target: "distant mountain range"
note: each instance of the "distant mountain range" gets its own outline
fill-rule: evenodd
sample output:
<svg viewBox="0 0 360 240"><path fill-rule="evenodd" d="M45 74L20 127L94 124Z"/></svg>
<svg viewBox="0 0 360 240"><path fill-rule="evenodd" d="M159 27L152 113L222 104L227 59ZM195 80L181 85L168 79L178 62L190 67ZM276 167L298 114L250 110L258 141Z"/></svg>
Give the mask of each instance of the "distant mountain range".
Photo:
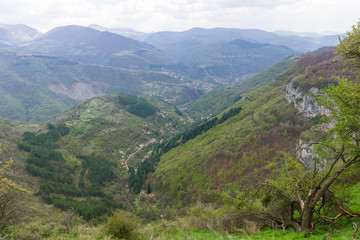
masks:
<svg viewBox="0 0 360 240"><path fill-rule="evenodd" d="M152 65L173 65L177 62L165 53L158 49L145 43L140 42L120 35L108 32L103 32L90 28L78 26L66 26L56 28L46 33L40 37L34 40L24 47L26 51L39 52L57 55L64 56L83 63L118 67L122 68L139 69L150 69Z"/></svg>
<svg viewBox="0 0 360 240"><path fill-rule="evenodd" d="M227 43L237 39L241 39L247 41L255 43L264 43L276 45L284 45L298 52L306 52L314 50L323 46L334 46L338 44L338 35L323 36L319 36L314 33L312 37L306 36L288 35L278 34L256 29L243 29L221 28L208 29L198 28L194 28L189 30L181 32L159 32L151 34L145 41L145 42L155 46L167 52L171 51L173 56L176 58L181 57L181 51L175 51L179 49L177 48L200 45L206 45L220 43Z"/></svg>
<svg viewBox="0 0 360 240"><path fill-rule="evenodd" d="M25 25L0 25L0 103L0 116L25 121L45 121L78 102L88 98L116 92L127 94L144 94L157 97L183 108L207 92L219 88L231 86L269 67L278 61L298 52L304 52L325 45L336 45L337 36L299 36L283 34L281 35L260 30L227 29L223 28L207 29L195 28L182 32L162 32L147 34L128 29L109 29L96 25L85 27L72 25L55 28L45 34ZM138 40L145 38L144 42Z"/></svg>

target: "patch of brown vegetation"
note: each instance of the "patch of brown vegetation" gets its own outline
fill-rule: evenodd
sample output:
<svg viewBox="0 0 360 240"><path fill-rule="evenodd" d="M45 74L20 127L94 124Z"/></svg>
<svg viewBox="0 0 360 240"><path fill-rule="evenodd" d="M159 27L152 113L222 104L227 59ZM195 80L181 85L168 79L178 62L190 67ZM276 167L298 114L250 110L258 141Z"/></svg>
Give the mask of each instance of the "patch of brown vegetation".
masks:
<svg viewBox="0 0 360 240"><path fill-rule="evenodd" d="M320 53L310 53L301 58L296 64L300 71L297 76L294 77L292 81L294 85L300 87L300 89L304 91L308 90L313 87L323 88L328 86L330 84L337 84L340 77L344 77L350 79L354 81L360 81L358 76L352 67L346 66L340 55L336 54L334 49L330 49Z"/></svg>

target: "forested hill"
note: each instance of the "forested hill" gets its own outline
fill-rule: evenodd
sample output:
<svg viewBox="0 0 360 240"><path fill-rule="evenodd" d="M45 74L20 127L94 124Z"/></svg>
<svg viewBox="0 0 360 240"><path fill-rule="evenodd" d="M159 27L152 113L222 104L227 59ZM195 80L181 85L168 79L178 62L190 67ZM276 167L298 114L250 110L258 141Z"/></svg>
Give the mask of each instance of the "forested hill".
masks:
<svg viewBox="0 0 360 240"><path fill-rule="evenodd" d="M177 108L162 101L147 97L142 97L114 94L87 100L58 116L50 124L23 124L2 119L0 126L6 133L15 132L14 136L2 144L8 158L10 151L18 153L13 155L16 162L15 166L19 175L14 178L21 183L31 182L32 187L45 202L63 210L72 208L86 220L100 217L114 209L125 207L133 197L126 186L128 169L136 167L150 155L155 146L188 128L191 124L188 120Z"/></svg>
<svg viewBox="0 0 360 240"><path fill-rule="evenodd" d="M304 118L297 108L285 98L288 84L292 82L305 91L312 87L324 87L331 83L338 81L338 77L344 75L344 66L332 50L318 53L309 53L296 62L286 71L278 76L270 83L260 88L245 94L242 99L229 108L242 107L241 113L195 138L163 155L155 171L151 176L149 181L157 191L161 192L166 200L175 199L188 204L197 199L204 201L214 201L223 190L242 185L250 185L264 179L270 173L266 165L280 158L282 152L295 154L296 145L302 133L310 129L316 122L316 113L310 117ZM354 78L354 74L348 73L350 77Z"/></svg>
<svg viewBox="0 0 360 240"><path fill-rule="evenodd" d="M191 124L185 116L174 106L154 98L113 94L87 100L67 111L55 117L54 122L66 124L72 130L62 143L63 148L71 155L76 155L78 154L100 156L120 164L120 159L130 160L126 163L130 166L134 166L146 157L155 145L179 133L188 128Z"/></svg>

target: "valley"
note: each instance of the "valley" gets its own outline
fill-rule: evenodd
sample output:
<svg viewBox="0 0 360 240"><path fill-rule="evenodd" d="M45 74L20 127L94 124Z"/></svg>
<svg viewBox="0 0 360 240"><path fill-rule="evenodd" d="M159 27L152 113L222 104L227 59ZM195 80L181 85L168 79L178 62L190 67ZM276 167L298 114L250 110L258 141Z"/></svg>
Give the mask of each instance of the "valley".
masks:
<svg viewBox="0 0 360 240"><path fill-rule="evenodd" d="M73 25L55 28L44 34L22 25L0 25L0 112L0 180L3 184L0 191L0 210L7 214L0 216L0 236L6 239L297 239L309 236L313 239L330 239L355 238L359 219L359 121L359 58L348 51L359 48L350 32L337 47L324 46L329 43L336 45L333 36L296 36L258 30L194 28L183 32L160 32L146 34L129 29L107 28L96 25L85 27Z"/></svg>
<svg viewBox="0 0 360 240"><path fill-rule="evenodd" d="M17 25L4 25L4 45L0 47L1 86L0 115L10 119L25 121L48 121L68 108L88 98L114 93L154 96L171 103L185 110L191 103L212 90L231 86L265 69L283 58L296 54L299 50L283 44L290 38L263 31L250 31L231 29L192 29L188 31L176 33L155 33L146 37L145 43L107 31L73 25L56 28L44 34L25 26ZM302 38L303 45L307 46L309 39ZM314 45L301 51L313 49L321 45ZM28 91L33 94L32 100L25 98L29 95ZM11 39L5 36L19 36L19 39ZM264 36L271 36L264 39L274 39L263 42ZM184 56L176 55L177 51Z"/></svg>

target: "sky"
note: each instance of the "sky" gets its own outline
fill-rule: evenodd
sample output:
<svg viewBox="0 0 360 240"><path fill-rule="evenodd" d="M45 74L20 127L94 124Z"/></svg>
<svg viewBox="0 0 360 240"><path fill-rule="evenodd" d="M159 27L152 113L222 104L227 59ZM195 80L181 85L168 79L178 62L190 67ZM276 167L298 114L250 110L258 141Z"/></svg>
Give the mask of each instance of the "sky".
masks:
<svg viewBox="0 0 360 240"><path fill-rule="evenodd" d="M360 18L360 0L0 0L0 23L7 24L25 24L37 29L43 33L58 26L71 25L78 25L87 26L91 24L96 24L111 28L121 28L125 27L144 32L167 31L183 31L193 27L212 28L219 27L249 29L260 29L268 31L283 30L298 32L322 32L343 33L351 30L351 26L357 24Z"/></svg>

